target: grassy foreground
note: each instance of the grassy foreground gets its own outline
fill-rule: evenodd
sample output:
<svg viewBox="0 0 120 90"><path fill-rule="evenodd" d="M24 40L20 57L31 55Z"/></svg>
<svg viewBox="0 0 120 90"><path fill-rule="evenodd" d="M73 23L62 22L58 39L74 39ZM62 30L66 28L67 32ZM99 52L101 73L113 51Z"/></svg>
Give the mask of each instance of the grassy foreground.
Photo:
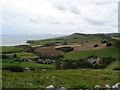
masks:
<svg viewBox="0 0 120 90"><path fill-rule="evenodd" d="M45 88L47 86L52 84L53 85L57 88L59 87L63 87L63 86L67 88L92 88L96 85L98 84L102 86L102 87L107 84L109 85L113 85L118 82L118 75L119 71L106 70L84 69L77 69L75 70L47 70L31 71L28 72L28 71L21 73L18 72L18 73L8 71L4 71L3 69L3 77L2 75L3 83L3 87L8 88Z"/></svg>

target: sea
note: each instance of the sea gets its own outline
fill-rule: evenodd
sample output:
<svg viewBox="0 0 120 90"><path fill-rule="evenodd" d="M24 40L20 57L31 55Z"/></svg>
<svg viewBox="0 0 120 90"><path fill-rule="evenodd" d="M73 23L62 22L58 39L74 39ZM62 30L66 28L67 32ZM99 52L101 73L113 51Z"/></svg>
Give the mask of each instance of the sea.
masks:
<svg viewBox="0 0 120 90"><path fill-rule="evenodd" d="M22 45L26 45L27 43L26 44L27 40L40 40L45 39L59 37L64 35L56 35L46 34L42 34L40 35L1 35L0 38L1 38L0 41L0 43L1 41L0 46L11 46Z"/></svg>

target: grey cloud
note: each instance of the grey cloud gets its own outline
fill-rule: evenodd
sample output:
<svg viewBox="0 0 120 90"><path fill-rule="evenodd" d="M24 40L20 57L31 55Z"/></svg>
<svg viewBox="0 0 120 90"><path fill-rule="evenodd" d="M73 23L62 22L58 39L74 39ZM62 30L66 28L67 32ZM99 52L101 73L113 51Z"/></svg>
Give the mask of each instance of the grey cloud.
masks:
<svg viewBox="0 0 120 90"><path fill-rule="evenodd" d="M76 7L75 6L71 6L70 9L72 13L76 14L80 14L80 10Z"/></svg>
<svg viewBox="0 0 120 90"><path fill-rule="evenodd" d="M49 16L49 18L47 20L51 23L55 24L59 24L61 23L54 18L55 17Z"/></svg>
<svg viewBox="0 0 120 90"><path fill-rule="evenodd" d="M61 23L54 18L55 17L50 16L47 18L41 18L37 17L33 18L29 17L31 18L28 18L29 21L35 23L40 23L38 24L43 23L50 24L48 23L52 24L50 23L55 24L59 24Z"/></svg>
<svg viewBox="0 0 120 90"><path fill-rule="evenodd" d="M32 22L38 22L38 21L30 18L29 21Z"/></svg>
<svg viewBox="0 0 120 90"><path fill-rule="evenodd" d="M70 10L72 11L71 12L75 14L80 14L80 11L78 9L74 8Z"/></svg>
<svg viewBox="0 0 120 90"><path fill-rule="evenodd" d="M63 11L67 10L70 11L75 14L80 14L80 10L75 6L71 5L64 4L66 5L53 4L55 5L53 6L59 10Z"/></svg>
<svg viewBox="0 0 120 90"><path fill-rule="evenodd" d="M67 9L63 6L57 6L55 7L59 10L64 10Z"/></svg>
<svg viewBox="0 0 120 90"><path fill-rule="evenodd" d="M85 20L91 24L96 25L101 25L105 23L100 21L89 19L91 18L86 18Z"/></svg>
<svg viewBox="0 0 120 90"><path fill-rule="evenodd" d="M66 6L62 4L54 3L53 2L53 6L59 10L65 10L66 8Z"/></svg>
<svg viewBox="0 0 120 90"><path fill-rule="evenodd" d="M97 5L109 4L112 3L112 4L117 2L95 2L96 6Z"/></svg>

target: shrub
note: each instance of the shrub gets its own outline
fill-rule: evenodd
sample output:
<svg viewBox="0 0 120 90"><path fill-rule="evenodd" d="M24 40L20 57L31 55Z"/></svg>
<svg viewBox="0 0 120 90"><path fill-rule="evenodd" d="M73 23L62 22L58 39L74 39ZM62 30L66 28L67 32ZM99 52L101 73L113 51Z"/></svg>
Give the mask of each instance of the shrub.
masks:
<svg viewBox="0 0 120 90"><path fill-rule="evenodd" d="M4 58L2 59L6 58L10 58L8 56L4 55L0 55L0 58Z"/></svg>
<svg viewBox="0 0 120 90"><path fill-rule="evenodd" d="M49 43L44 44L44 46L54 46L56 44L51 42Z"/></svg>
<svg viewBox="0 0 120 90"><path fill-rule="evenodd" d="M107 43L109 43L105 40L102 40L101 42L102 44Z"/></svg>
<svg viewBox="0 0 120 90"><path fill-rule="evenodd" d="M95 44L94 47L98 47L98 44Z"/></svg>
<svg viewBox="0 0 120 90"><path fill-rule="evenodd" d="M120 67L117 67L112 70L116 70L120 71Z"/></svg>
<svg viewBox="0 0 120 90"><path fill-rule="evenodd" d="M75 50L71 47L63 47L59 48L56 48L56 50L60 50L64 52L69 52Z"/></svg>
<svg viewBox="0 0 120 90"><path fill-rule="evenodd" d="M13 72L23 72L25 69L19 66L7 66L2 68L4 69L2 70L9 70Z"/></svg>
<svg viewBox="0 0 120 90"><path fill-rule="evenodd" d="M36 41L31 41L29 40L25 43L30 43L34 44L35 42Z"/></svg>
<svg viewBox="0 0 120 90"><path fill-rule="evenodd" d="M67 43L64 39L63 42L64 40L63 45L67 45Z"/></svg>
<svg viewBox="0 0 120 90"><path fill-rule="evenodd" d="M91 56L89 56L88 59L93 58L97 58L97 56L93 55Z"/></svg>
<svg viewBox="0 0 120 90"><path fill-rule="evenodd" d="M15 54L14 53L13 58L17 58L17 54Z"/></svg>
<svg viewBox="0 0 120 90"><path fill-rule="evenodd" d="M112 46L112 44L111 43L107 43L106 46L107 47Z"/></svg>
<svg viewBox="0 0 120 90"><path fill-rule="evenodd" d="M115 61L115 59L111 57L107 57L102 59L102 63L105 65L107 65L114 61Z"/></svg>
<svg viewBox="0 0 120 90"><path fill-rule="evenodd" d="M115 45L116 47L120 47L120 40L115 40Z"/></svg>

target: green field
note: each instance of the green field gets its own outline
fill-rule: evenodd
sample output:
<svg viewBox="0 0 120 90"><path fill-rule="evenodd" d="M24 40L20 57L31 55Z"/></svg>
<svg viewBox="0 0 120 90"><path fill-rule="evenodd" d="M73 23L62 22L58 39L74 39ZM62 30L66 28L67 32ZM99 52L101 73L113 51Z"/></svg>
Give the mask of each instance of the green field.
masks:
<svg viewBox="0 0 120 90"><path fill-rule="evenodd" d="M2 65L3 67L8 66L14 65L15 66L20 66L26 68L26 67L37 68L45 68L54 69L56 67L54 65L42 64L31 62L17 62L15 58L11 58L7 59L3 59L3 64Z"/></svg>
<svg viewBox="0 0 120 90"><path fill-rule="evenodd" d="M38 58L39 57L34 54L35 53L26 52L20 52L16 53L12 53L6 54L4 55L9 56L11 57L15 54L17 54L17 57L20 58L26 58L27 59L32 58L30 59L34 58Z"/></svg>
<svg viewBox="0 0 120 90"><path fill-rule="evenodd" d="M11 53L23 51L23 48L21 48L10 46L2 46L2 53ZM1 47L0 46L0 48L1 48Z"/></svg>
<svg viewBox="0 0 120 90"><path fill-rule="evenodd" d="M104 70L100 70L84 69L78 69L74 70L48 70L44 71L44 70L26 72L20 73L18 71L18 73L7 71L3 71L3 78L2 76L3 82L3 87L10 88L45 88L47 86L52 84L53 85L57 88L59 87L74 88L92 88L96 85L101 85L102 87L107 84L109 85L113 85L118 82L119 82L118 77L118 71Z"/></svg>
<svg viewBox="0 0 120 90"><path fill-rule="evenodd" d="M116 58L117 61L118 59L118 48L114 47L107 47L102 49L96 50L92 50L80 52L68 53L67 52L64 56L64 60L76 60L85 59L89 57L89 56L93 56L93 55L97 56L101 58L107 57L111 57Z"/></svg>
<svg viewBox="0 0 120 90"><path fill-rule="evenodd" d="M119 67L120 68L119 64L120 66L120 61L116 61L112 63L106 67L106 69L113 70L114 68L118 68Z"/></svg>

